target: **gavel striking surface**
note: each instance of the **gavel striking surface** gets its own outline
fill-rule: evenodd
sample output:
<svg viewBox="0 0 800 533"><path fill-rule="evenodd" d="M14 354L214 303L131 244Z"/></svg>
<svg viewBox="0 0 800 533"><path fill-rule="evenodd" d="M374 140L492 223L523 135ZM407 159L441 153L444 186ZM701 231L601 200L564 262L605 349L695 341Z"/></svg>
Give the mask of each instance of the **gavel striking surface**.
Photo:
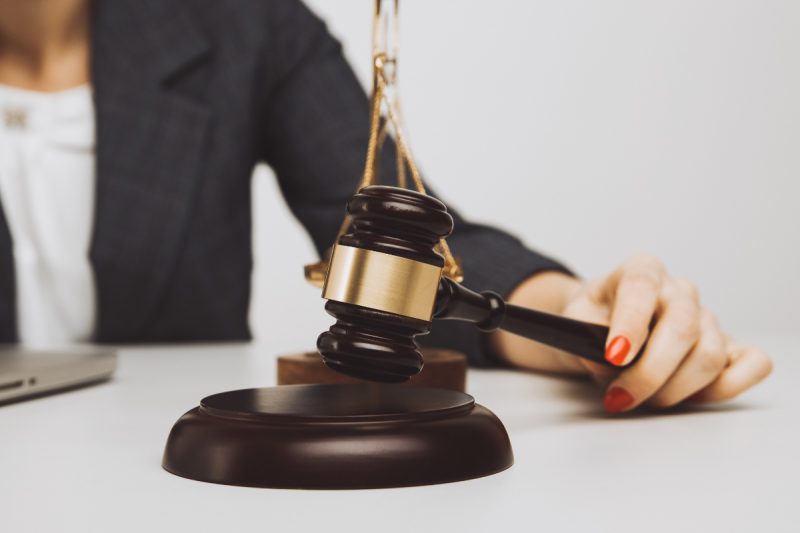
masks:
<svg viewBox="0 0 800 533"><path fill-rule="evenodd" d="M466 393L466 380L468 364L466 356L459 352L442 348L422 347L425 363L421 372L412 377L401 385L443 388ZM333 370L323 363L318 352L306 352L302 353L280 355L277 359L277 385L363 383L363 381Z"/></svg>
<svg viewBox="0 0 800 533"><path fill-rule="evenodd" d="M257 487L315 489L381 488L433 484L476 478L499 472L511 466L513 457L507 433L498 418L467 394L443 389L366 383L360 384L299 385L237 390L209 396L179 419L169 435L162 464L165 469L179 476L215 483Z"/></svg>

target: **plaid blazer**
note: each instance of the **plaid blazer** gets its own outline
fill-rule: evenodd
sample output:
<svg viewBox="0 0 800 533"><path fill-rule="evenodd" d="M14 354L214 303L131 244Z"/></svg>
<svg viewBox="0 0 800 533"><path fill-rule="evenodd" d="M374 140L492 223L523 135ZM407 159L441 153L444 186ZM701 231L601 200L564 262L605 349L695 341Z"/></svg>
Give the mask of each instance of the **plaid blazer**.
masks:
<svg viewBox="0 0 800 533"><path fill-rule="evenodd" d="M241 340L251 337L247 319L251 285L251 174L256 163L265 162L274 169L289 207L309 233L319 253L333 243L347 201L361 175L368 133L368 98L341 54L341 46L328 32L324 24L297 0L96 0L92 7L91 68L97 122L95 219L90 254L97 291L97 318L94 337L97 342L139 342ZM565 270L561 265L523 247L517 239L493 228L470 223L456 215L455 231L449 241L455 253L464 259L467 286L507 293L525 277L542 270ZM17 339L11 235L0 212L0 341L12 342ZM481 347L481 335L471 324L437 323L424 343L462 349L479 365L492 361ZM387 174L395 168L391 153L381 159Z"/></svg>

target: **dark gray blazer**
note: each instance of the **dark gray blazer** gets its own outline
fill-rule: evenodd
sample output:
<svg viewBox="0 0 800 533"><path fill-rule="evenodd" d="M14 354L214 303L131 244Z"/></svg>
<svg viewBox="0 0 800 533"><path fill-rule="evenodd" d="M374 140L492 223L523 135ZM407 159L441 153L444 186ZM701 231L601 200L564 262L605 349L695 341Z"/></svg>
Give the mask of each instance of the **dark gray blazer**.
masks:
<svg viewBox="0 0 800 533"><path fill-rule="evenodd" d="M96 342L139 342L237 340L250 338L247 316L251 286L251 174L255 164L264 161L274 169L289 207L309 233L320 253L332 244L347 201L361 175L368 131L367 97L342 56L340 45L327 31L325 25L297 0L99 0L93 3L91 68L97 119L97 176L95 222L90 254L97 290ZM449 241L455 253L464 259L467 286L505 293L526 276L547 269L563 270L562 265L524 248L518 240L506 233L457 218L455 232ZM0 342L17 339L11 236L0 212ZM476 364L489 363L478 332L470 325L439 323L425 342L465 350ZM395 168L391 157L384 157L385 176Z"/></svg>

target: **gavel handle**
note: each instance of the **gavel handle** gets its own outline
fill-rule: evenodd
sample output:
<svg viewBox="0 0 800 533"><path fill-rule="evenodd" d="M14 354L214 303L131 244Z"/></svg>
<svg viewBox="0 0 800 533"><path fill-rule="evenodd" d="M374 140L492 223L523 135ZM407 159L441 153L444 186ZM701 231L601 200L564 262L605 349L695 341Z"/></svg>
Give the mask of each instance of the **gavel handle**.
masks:
<svg viewBox="0 0 800 533"><path fill-rule="evenodd" d="M473 323L483 331L491 331L498 328L573 354L592 361L610 366L615 366L605 359L605 345L609 330L606 326L580 321L506 303L501 296L491 291L475 292L444 276L440 282L437 294L434 318L467 321ZM626 366L633 364L641 354L641 350Z"/></svg>

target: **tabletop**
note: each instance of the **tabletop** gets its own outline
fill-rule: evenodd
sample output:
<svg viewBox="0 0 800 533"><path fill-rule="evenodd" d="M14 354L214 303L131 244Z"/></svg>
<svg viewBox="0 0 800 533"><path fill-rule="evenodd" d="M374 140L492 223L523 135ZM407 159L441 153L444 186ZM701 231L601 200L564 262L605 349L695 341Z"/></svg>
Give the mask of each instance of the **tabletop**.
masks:
<svg viewBox="0 0 800 533"><path fill-rule="evenodd" d="M515 451L515 465L503 473L475 480L426 487L352 491L315 491L260 489L213 485L176 477L160 468L163 446L173 422L206 395L226 390L275 384L275 354L260 345L240 344L122 347L117 376L108 383L0 407L0 531L34 531L266 531L584 531L798 531L795 503L800 493L800 423L798 394L800 338L763 342L776 359L776 369L767 382L732 402L714 407L691 407L660 414L646 413L620 417L606 416L599 406L601 393L586 383L506 370L469 370L468 392L502 419L509 433Z"/></svg>

